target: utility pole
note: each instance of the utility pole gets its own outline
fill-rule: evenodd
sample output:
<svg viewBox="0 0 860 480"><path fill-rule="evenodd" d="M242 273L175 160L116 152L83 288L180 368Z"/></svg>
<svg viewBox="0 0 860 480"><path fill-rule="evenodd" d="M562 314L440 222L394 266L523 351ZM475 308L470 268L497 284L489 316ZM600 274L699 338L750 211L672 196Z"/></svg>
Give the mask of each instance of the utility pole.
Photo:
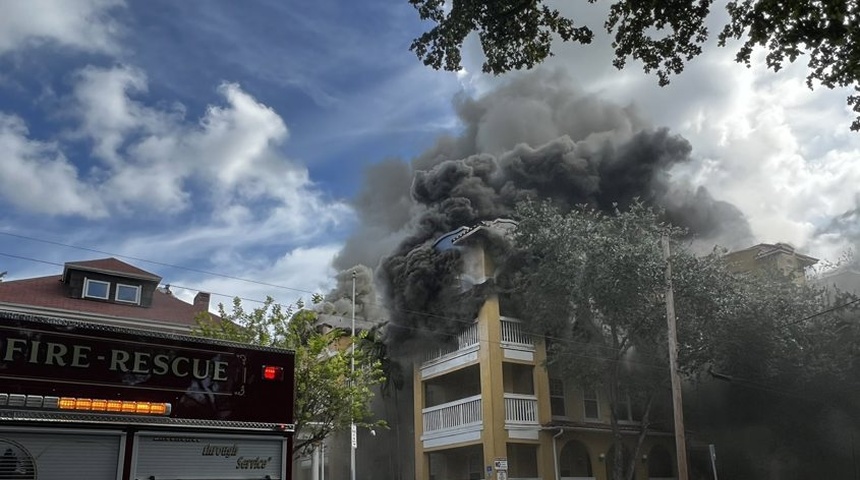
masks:
<svg viewBox="0 0 860 480"><path fill-rule="evenodd" d="M352 276L352 301L351 324L351 372L352 382L355 382L355 334L356 282L356 273L353 269ZM356 480L356 458L357 436L357 429L353 418L351 418L351 427L350 431L351 439L351 453L350 457L351 467L351 480ZM353 409L351 400L350 405L351 412ZM354 384L352 386L354 391Z"/></svg>
<svg viewBox="0 0 860 480"><path fill-rule="evenodd" d="M678 480L688 480L688 474L684 425L683 412L683 406L680 377L678 373L677 356L677 338L673 288L672 283L672 274L670 245L668 236L664 235L662 239L663 254L666 265L665 275L666 281L666 303L668 330L669 358L673 404L676 451L678 472Z"/></svg>

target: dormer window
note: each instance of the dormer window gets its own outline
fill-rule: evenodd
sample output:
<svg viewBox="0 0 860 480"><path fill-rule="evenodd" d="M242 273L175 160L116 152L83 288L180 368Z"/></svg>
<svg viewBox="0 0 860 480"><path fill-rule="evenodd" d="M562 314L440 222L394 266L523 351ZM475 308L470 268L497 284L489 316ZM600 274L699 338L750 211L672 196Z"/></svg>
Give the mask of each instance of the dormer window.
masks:
<svg viewBox="0 0 860 480"><path fill-rule="evenodd" d="M117 284L116 288L115 299L116 301L136 304L140 304L140 299L141 287L136 285Z"/></svg>
<svg viewBox="0 0 860 480"><path fill-rule="evenodd" d="M84 282L84 297L106 300L109 300L110 283L86 278Z"/></svg>

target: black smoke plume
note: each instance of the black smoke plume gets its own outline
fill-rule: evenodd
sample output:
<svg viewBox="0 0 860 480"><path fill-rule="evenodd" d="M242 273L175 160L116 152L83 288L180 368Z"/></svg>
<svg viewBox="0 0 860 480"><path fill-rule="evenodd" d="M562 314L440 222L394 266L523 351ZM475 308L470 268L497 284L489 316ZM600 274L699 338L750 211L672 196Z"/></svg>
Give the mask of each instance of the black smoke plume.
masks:
<svg viewBox="0 0 860 480"><path fill-rule="evenodd" d="M748 244L751 238L748 224L739 210L730 204L716 200L703 188L696 188L673 177L673 168L691 162L692 147L687 140L665 128L653 127L632 109L605 102L574 88L565 73L540 71L522 76L477 99L458 98L455 105L464 130L460 135L440 138L434 146L408 163L390 159L370 168L356 206L363 227L347 243L335 263L339 269L358 263L376 265L389 309L392 341L399 344L406 339L443 339L474 318L483 295L494 287L491 280L483 289L471 289L465 302L455 280L462 263L457 249L438 251L432 243L446 232L481 221L511 216L517 203L526 199L548 199L565 209L582 204L605 210L624 207L637 198L664 209L669 220L692 231L702 242L717 242L726 247Z"/></svg>

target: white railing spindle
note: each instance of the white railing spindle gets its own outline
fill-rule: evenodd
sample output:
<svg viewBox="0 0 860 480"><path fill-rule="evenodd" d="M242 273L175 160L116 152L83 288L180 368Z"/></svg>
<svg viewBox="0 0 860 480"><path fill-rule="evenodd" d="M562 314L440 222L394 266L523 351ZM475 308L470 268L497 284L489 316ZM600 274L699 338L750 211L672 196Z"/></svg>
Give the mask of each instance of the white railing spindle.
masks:
<svg viewBox="0 0 860 480"><path fill-rule="evenodd" d="M534 343L531 337L523 331L521 324L518 320L507 318L501 318L501 331L502 337L501 339L503 343L514 344L533 347Z"/></svg>
<svg viewBox="0 0 860 480"><path fill-rule="evenodd" d="M538 424L537 411L537 398L533 395L522 395L505 393L505 401L506 423L531 424Z"/></svg>
<svg viewBox="0 0 860 480"><path fill-rule="evenodd" d="M433 349L425 353L423 360L424 363L432 361L445 356L478 344L478 333L477 324L473 324L458 334L456 345L446 345L446 346Z"/></svg>
<svg viewBox="0 0 860 480"><path fill-rule="evenodd" d="M482 422L481 400L480 394L475 396L470 397L424 409L423 410L423 424L425 433L461 427L474 424L478 424Z"/></svg>

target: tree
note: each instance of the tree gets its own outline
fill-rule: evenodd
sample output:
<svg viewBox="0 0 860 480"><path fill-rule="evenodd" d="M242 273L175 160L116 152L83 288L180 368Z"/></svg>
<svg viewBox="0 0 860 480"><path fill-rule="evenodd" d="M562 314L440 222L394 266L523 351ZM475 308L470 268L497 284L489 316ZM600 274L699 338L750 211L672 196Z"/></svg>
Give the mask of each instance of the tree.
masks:
<svg viewBox="0 0 860 480"><path fill-rule="evenodd" d="M294 453L304 453L333 433L349 428L352 422L364 427L381 426L382 422L373 420L370 403L373 396L372 388L384 382L380 361L366 342L356 341L355 352L355 373L351 371L351 348L342 331L336 329L326 332L319 331L316 324L317 314L304 308L300 301L295 309L291 306L285 309L270 298L260 307L247 312L242 306L240 299L235 298L231 312L226 312L223 304L219 306L220 318L213 318L207 314L198 320L197 335L246 343L290 349L296 353L296 366L295 370L296 394L295 414L296 430Z"/></svg>
<svg viewBox="0 0 860 480"><path fill-rule="evenodd" d="M668 398L668 369L666 340L665 267L661 246L661 237L673 239L672 263L674 295L679 328L680 371L691 381L710 371L723 371L777 384L789 378L813 380L824 372L838 376L840 368L833 367L834 354L848 367L857 351L852 342L844 342L840 350L835 333L846 326L836 316L820 315L814 324L800 320L825 310L829 300L819 289L772 276L740 275L730 272L720 250L700 257L688 248L683 230L661 222L658 214L636 201L627 210L606 214L585 208L564 213L547 203L529 203L519 207L514 257L518 259L510 289L523 307L520 314L535 334L549 339L547 367L561 372L580 386L602 388L608 394L612 435L617 446L623 444L619 421L628 417L631 403L641 405L640 428L632 456L625 456L622 448L615 448L612 464L615 479L632 479L639 450L649 429L656 421L654 409L660 399Z"/></svg>
<svg viewBox="0 0 860 480"><path fill-rule="evenodd" d="M724 317L721 324L702 333L715 339L704 346L715 362L705 367L706 375L689 391L687 417L696 430L718 445L721 476L732 478L854 478L858 449L851 441L860 437L860 391L858 381L860 377L860 315L857 298L845 293L824 290L815 284L788 281L778 272L762 271L735 277L745 293L738 301L749 306Z"/></svg>
<svg viewBox="0 0 860 480"><path fill-rule="evenodd" d="M743 41L735 56L737 62L750 66L753 51L757 48L765 49L767 66L775 71L804 55L808 56L807 85L812 88L820 84L828 88L851 86L860 92L860 3L846 0L792 0L788 2L731 0L725 6L729 18L718 35L718 44L723 47L731 40ZM437 69L456 71L461 68L461 52L466 37L473 32L478 34L486 58L483 71L498 74L512 70L533 67L552 55L551 49L554 35L566 42L592 43L594 31L587 25L577 26L574 20L563 16L557 9L547 6L545 0L486 1L482 0L408 0L417 10L421 19L430 21L434 26L414 40L410 47L425 64ZM656 71L661 86L668 84L671 75L682 72L686 63L700 54L710 34L705 22L711 14L712 0L672 0L652 2L617 0L611 5L603 27L613 38L614 66L622 69L630 58L641 61L646 72ZM848 104L860 114L860 95L848 96ZM852 130L860 130L860 116L851 125Z"/></svg>

